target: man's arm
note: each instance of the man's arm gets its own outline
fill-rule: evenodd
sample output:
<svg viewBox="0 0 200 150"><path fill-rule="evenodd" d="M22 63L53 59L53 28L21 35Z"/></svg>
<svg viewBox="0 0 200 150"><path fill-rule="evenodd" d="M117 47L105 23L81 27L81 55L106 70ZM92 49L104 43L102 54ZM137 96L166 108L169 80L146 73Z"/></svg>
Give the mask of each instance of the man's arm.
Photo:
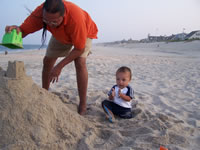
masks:
<svg viewBox="0 0 200 150"><path fill-rule="evenodd" d="M84 51L84 49L79 50L79 49L74 48L67 57L66 57L57 64L58 67L63 68L63 67L71 62L80 56Z"/></svg>
<svg viewBox="0 0 200 150"><path fill-rule="evenodd" d="M24 21L20 26L14 25L6 26L5 31L6 32L10 33L13 29L16 29L17 33L22 32L22 36L23 38L30 33L33 33L43 28L42 13L42 8L43 4L39 6L24 20Z"/></svg>
<svg viewBox="0 0 200 150"><path fill-rule="evenodd" d="M74 48L67 57L66 57L59 62L52 70L50 76L50 82L53 82L53 84L55 80L57 83L58 79L58 78L61 72L65 65L69 64L71 62L80 56L84 51L84 49L81 50Z"/></svg>

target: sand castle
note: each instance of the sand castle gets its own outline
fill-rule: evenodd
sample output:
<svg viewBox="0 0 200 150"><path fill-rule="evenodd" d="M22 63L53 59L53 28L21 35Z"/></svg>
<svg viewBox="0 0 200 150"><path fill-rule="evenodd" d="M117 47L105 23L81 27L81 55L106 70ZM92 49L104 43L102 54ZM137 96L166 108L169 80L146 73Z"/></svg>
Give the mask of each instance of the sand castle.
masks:
<svg viewBox="0 0 200 150"><path fill-rule="evenodd" d="M23 149L34 149L53 150L72 149L76 149L76 144L81 138L83 136L82 133L86 131L89 126L85 119L77 114L73 112L67 107L63 104L59 97L39 87L34 83L33 84L32 78L26 75L24 67L24 63L19 61L9 62L7 72L0 68L0 132L0 149L16 150Z"/></svg>
<svg viewBox="0 0 200 150"><path fill-rule="evenodd" d="M18 79L26 77L25 69L24 67L24 63L22 61L18 61L10 62L9 60L8 65L7 71L4 71L0 66L0 76L2 77L6 77L11 78Z"/></svg>
<svg viewBox="0 0 200 150"><path fill-rule="evenodd" d="M8 65L8 67L6 72L6 76L9 78L14 78L18 79L23 78L26 76L24 65L25 64L21 61L17 61L11 62L9 60Z"/></svg>

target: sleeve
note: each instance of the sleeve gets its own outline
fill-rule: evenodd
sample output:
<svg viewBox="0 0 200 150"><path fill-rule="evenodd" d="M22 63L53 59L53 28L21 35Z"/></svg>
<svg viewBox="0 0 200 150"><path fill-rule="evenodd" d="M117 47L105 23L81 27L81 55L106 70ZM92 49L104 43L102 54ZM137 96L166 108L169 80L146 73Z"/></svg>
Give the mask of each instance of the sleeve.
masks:
<svg viewBox="0 0 200 150"><path fill-rule="evenodd" d="M23 32L26 35L37 31L43 28L42 14L43 8L43 4L42 4L36 8L30 15L31 16L28 16L20 26L20 28Z"/></svg>
<svg viewBox="0 0 200 150"><path fill-rule="evenodd" d="M81 21L79 21L75 23L74 26L73 32L71 36L72 42L75 48L80 49L80 50L85 48L85 46L87 38L87 32L85 22Z"/></svg>
<svg viewBox="0 0 200 150"><path fill-rule="evenodd" d="M134 90L131 88L133 87L127 86L128 90L126 94L128 96L132 99L134 98Z"/></svg>
<svg viewBox="0 0 200 150"><path fill-rule="evenodd" d="M74 7L72 8L70 14L72 18L72 22L71 26L72 28L72 32L71 36L72 42L75 48L80 49L80 50L85 48L85 46L88 34L87 27L87 21L85 17L84 11L80 8L76 6L72 6Z"/></svg>

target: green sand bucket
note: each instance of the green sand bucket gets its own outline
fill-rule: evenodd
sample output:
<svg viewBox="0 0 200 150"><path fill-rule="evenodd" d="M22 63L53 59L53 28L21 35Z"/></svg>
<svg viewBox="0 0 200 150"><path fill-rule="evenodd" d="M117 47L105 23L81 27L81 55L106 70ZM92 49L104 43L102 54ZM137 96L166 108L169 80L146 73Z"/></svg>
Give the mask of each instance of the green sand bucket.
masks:
<svg viewBox="0 0 200 150"><path fill-rule="evenodd" d="M22 39L22 32L18 32L20 33L18 35L16 29L13 29L11 33L5 33L2 40L2 44L1 42L0 45L2 45L11 49L21 49L23 48Z"/></svg>

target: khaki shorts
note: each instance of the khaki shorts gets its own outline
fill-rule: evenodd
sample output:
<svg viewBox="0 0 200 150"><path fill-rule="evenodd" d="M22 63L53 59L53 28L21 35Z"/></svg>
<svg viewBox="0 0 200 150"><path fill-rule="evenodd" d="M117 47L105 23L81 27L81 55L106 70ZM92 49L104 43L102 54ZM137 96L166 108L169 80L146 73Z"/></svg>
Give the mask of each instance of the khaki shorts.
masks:
<svg viewBox="0 0 200 150"><path fill-rule="evenodd" d="M64 44L58 41L52 36L51 37L51 38L49 42L45 56L50 57L64 57L69 55L69 54L72 50L73 45L71 44ZM92 39L88 38L87 38L85 47L84 51L81 55L80 57L84 57L86 58L89 54L91 50L92 43Z"/></svg>

